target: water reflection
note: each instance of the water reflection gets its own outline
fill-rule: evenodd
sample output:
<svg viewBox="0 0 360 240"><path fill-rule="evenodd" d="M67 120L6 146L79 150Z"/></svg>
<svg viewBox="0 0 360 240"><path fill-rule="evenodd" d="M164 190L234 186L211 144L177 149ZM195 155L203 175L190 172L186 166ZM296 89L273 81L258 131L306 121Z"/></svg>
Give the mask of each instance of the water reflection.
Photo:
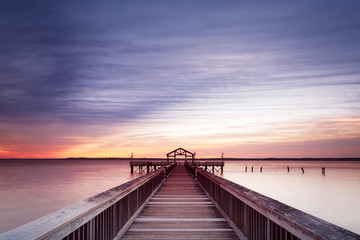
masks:
<svg viewBox="0 0 360 240"><path fill-rule="evenodd" d="M235 162L228 161L225 166L223 177L253 190L291 206L360 234L360 228L359 224L360 220L360 184L358 180L360 173L360 166L359 162L282 162L275 161L267 162L253 162L255 161L243 162L239 161ZM326 175L322 174L322 167L326 168ZM303 167L305 173L302 173L301 167ZM248 170L253 167L253 172ZM287 169L288 165L290 169L288 173ZM249 167L246 173L246 167ZM260 171L262 166L262 174Z"/></svg>
<svg viewBox="0 0 360 240"><path fill-rule="evenodd" d="M11 229L70 205L135 178L139 176L139 173L131 175L128 161L106 160L31 160L0 160L0 232L4 232Z"/></svg>
<svg viewBox="0 0 360 240"><path fill-rule="evenodd" d="M0 233L21 225L79 201L128 181L139 176L139 173L130 174L129 161L107 160L38 160L34 161L24 160L8 161L0 160ZM223 177L265 195L289 205L360 234L360 177L360 162L295 162L273 161L225 161ZM326 175L322 174L321 167L326 168ZM304 167L304 175L300 168ZM218 171L217 176L222 174ZM289 173L286 167L289 166Z"/></svg>

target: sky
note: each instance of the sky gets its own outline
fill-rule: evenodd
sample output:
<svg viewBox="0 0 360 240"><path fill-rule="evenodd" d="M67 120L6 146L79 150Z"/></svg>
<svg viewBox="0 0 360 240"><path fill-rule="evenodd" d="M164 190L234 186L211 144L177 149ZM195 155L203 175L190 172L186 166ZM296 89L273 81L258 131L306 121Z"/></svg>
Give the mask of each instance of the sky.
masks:
<svg viewBox="0 0 360 240"><path fill-rule="evenodd" d="M129 0L116 1L74 0L50 1L2 0L0 7L0 158L129 157L165 157L166 153L180 147L196 153L197 157L234 157L254 158L263 157L360 157L360 2L356 0L282 1L246 1L216 0L149 1Z"/></svg>

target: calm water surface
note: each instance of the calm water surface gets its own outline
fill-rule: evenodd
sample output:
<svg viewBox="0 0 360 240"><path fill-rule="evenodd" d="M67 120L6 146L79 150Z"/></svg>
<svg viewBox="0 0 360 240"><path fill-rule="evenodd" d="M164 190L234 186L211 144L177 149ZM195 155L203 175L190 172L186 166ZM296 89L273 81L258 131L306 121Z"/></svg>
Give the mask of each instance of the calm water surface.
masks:
<svg viewBox="0 0 360 240"><path fill-rule="evenodd" d="M138 172L131 175L128 161L109 160L0 160L0 233L11 229L82 200L135 178L139 176ZM223 177L289 205L360 234L360 162L290 162L268 161L264 162L254 161L227 161L225 165ZM326 175L321 175L321 167L326 167ZM290 166L290 173L287 172L286 166ZM303 175L300 167L304 167L305 172ZM248 172L244 172L247 165ZM254 172L250 172L253 165ZM264 168L260 174L260 167Z"/></svg>
<svg viewBox="0 0 360 240"><path fill-rule="evenodd" d="M269 197L335 224L360 234L360 162L314 162L310 161L300 162L264 161L265 162L251 161L246 162L240 161L233 162L229 161L225 165L223 177ZM320 172L323 166L326 170L325 175ZM287 172L287 166L290 166L290 173ZM304 168L305 174L302 173L301 167ZM259 172L261 167L263 167L262 173ZM253 165L254 172L250 172ZM247 172L244 171L247 165Z"/></svg>
<svg viewBox="0 0 360 240"><path fill-rule="evenodd" d="M0 233L19 226L60 209L121 184L139 176L139 173L131 175L128 161L110 160L0 160Z"/></svg>

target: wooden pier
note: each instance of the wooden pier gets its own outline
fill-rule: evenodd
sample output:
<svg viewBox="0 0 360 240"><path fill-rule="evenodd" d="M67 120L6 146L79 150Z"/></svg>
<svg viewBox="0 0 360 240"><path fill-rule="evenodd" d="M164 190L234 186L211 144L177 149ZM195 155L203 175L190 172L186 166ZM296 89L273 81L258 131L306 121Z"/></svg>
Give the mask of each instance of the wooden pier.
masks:
<svg viewBox="0 0 360 240"><path fill-rule="evenodd" d="M194 161L194 162L190 164L193 165L197 167L202 167L205 171L215 173L215 172L219 172L223 173L224 163L224 161Z"/></svg>
<svg viewBox="0 0 360 240"><path fill-rule="evenodd" d="M148 173L154 171L158 168L174 163L179 165L183 164L188 163L197 167L203 167L207 171L214 173L219 172L223 173L224 164L224 160L218 161L207 161L195 160L196 153L193 153L185 149L180 147L166 154L166 159L162 160L156 159L150 159L145 161L144 159L139 160L133 159L133 155L131 156L130 165L130 169L131 173L138 172L142 172L146 171ZM180 160L178 156L182 157Z"/></svg>
<svg viewBox="0 0 360 240"><path fill-rule="evenodd" d="M360 239L359 235L298 210L215 175L188 163L184 165L177 165L173 163L109 190L98 194L85 200L0 235L0 240L60 239L67 240L98 240L127 239L238 239L275 240L322 239L335 240L339 239L356 240Z"/></svg>
<svg viewBox="0 0 360 240"><path fill-rule="evenodd" d="M216 208L214 204L199 186L196 181L183 166L177 166L173 172L163 184L147 204L144 209L136 219L125 234L122 239L238 239L234 231L228 224L225 219Z"/></svg>
<svg viewBox="0 0 360 240"><path fill-rule="evenodd" d="M138 172L146 172L147 173L155 171L159 168L162 167L166 166L169 164L165 161L154 161L150 160L146 161L142 160L143 161L131 160L130 163L130 169L131 173Z"/></svg>
<svg viewBox="0 0 360 240"><path fill-rule="evenodd" d="M130 163L130 171L131 173L138 172L142 173L143 172L149 173L155 171L159 168L175 162L160 161L158 160L146 160L148 161L140 160L131 160ZM219 172L223 173L224 163L223 161L189 161L191 162L185 161L178 161L174 163L177 163L179 165L183 165L187 163L191 164L197 167L202 167L205 171L212 172L212 173Z"/></svg>

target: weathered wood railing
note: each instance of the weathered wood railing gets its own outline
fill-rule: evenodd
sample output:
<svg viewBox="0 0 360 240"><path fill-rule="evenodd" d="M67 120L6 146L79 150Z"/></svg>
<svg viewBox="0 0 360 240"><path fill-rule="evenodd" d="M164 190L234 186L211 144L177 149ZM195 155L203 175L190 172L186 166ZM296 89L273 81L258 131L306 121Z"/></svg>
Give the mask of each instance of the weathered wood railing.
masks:
<svg viewBox="0 0 360 240"><path fill-rule="evenodd" d="M185 161L185 165L190 172L194 177L196 180L197 178L197 170L198 170L200 169L195 166L186 162Z"/></svg>
<svg viewBox="0 0 360 240"><path fill-rule="evenodd" d="M151 197L176 165L172 164L153 172L106 191L75 204L69 207L58 211L5 233L0 235L0 240L46 239L76 239L83 240L88 239L95 240L120 239L135 218L141 211Z"/></svg>
<svg viewBox="0 0 360 240"><path fill-rule="evenodd" d="M171 173L174 168L175 168L176 164L177 163L174 163L170 164L164 167L165 170L164 171L165 178L167 178Z"/></svg>
<svg viewBox="0 0 360 240"><path fill-rule="evenodd" d="M137 170L135 169L137 168L139 172L142 172L146 170L147 174L148 173L157 169L158 168L167 166L169 164L165 161L143 161L131 160L130 163L130 172L132 173Z"/></svg>
<svg viewBox="0 0 360 240"><path fill-rule="evenodd" d="M224 166L224 162L222 161L218 161L202 162L195 161L194 160L193 165L198 167L199 166L213 166L215 165L220 166Z"/></svg>
<svg viewBox="0 0 360 240"><path fill-rule="evenodd" d="M354 233L289 206L260 194L237 184L200 169L187 163L186 165L190 172L197 178L199 183L207 193L235 231L240 239L257 239L261 240L286 239L360 239L360 236Z"/></svg>

